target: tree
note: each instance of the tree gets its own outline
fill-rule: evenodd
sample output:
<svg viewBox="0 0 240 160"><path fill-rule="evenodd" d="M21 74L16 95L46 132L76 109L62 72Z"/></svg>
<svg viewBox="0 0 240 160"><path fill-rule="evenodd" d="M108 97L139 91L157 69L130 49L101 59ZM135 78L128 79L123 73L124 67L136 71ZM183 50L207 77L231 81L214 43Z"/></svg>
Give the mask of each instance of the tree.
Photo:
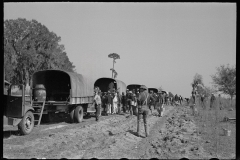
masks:
<svg viewBox="0 0 240 160"><path fill-rule="evenodd" d="M230 96L232 101L233 96L236 95L236 66L234 66L230 67L229 64L227 66L223 65L222 65L219 67L217 67L217 73L216 71L215 75L211 75L213 81L214 87L216 87L218 90L219 91Z"/></svg>
<svg viewBox="0 0 240 160"><path fill-rule="evenodd" d="M108 55L109 58L113 58L113 68L109 70L112 70L112 78L117 76L117 73L114 69L114 63L116 63L116 59L120 59L120 56L116 53L112 53ZM115 74L113 77L114 72Z"/></svg>
<svg viewBox="0 0 240 160"><path fill-rule="evenodd" d="M199 95L200 91L201 93L201 88L204 87L202 75L201 75L197 73L196 73L193 79L193 83L192 81L191 85L194 91L195 89Z"/></svg>
<svg viewBox="0 0 240 160"><path fill-rule="evenodd" d="M29 84L31 75L36 71L46 69L61 69L71 71L73 71L74 67L68 58L64 50L64 46L59 44L61 37L59 37L54 33L49 31L46 26L43 25L35 20L28 21L25 19L19 18L15 20L5 20L4 23L4 67L7 79L12 83L21 83L26 85Z"/></svg>
<svg viewBox="0 0 240 160"><path fill-rule="evenodd" d="M191 84L192 87L197 87L198 83L199 84L203 85L203 80L202 75L201 75L197 73L196 73L193 79L193 82Z"/></svg>

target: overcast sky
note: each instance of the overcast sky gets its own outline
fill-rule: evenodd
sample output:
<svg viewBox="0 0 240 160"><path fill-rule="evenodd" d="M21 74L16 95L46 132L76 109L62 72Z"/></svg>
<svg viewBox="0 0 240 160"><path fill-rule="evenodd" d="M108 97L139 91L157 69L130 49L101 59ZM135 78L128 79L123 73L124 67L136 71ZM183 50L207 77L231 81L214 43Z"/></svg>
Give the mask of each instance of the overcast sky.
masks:
<svg viewBox="0 0 240 160"><path fill-rule="evenodd" d="M150 88L154 87L156 88L160 87L175 94L179 94L185 97L189 97L191 92L191 83L195 74L197 73L203 76L203 81L206 86L211 86L212 79L210 75L216 74L216 68L223 64L230 64L231 66L236 64L236 3L115 3L80 2L76 3L71 2L57 3L4 3L4 20L11 19L24 18L30 20L34 19L45 26L51 31L61 37L61 44L65 45L65 50L70 60L76 67L78 73L92 76L96 78L112 76L110 69L113 64L112 59L108 58L108 54L113 53L118 53L120 57L115 64L115 68L118 73L118 79L126 83L126 85L133 84L143 84Z"/></svg>

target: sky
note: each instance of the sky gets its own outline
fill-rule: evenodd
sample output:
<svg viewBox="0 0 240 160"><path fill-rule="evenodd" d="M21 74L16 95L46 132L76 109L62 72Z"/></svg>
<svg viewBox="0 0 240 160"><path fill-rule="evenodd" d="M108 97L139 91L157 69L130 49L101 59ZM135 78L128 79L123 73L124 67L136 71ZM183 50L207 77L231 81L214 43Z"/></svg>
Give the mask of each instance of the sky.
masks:
<svg viewBox="0 0 240 160"><path fill-rule="evenodd" d="M185 97L189 97L192 89L191 84L196 73L202 75L204 86L212 86L212 80L211 76L217 72L216 68L222 65L236 65L236 3L129 3L123 2L119 3L113 2L38 2L25 3L4 3L4 20L11 19L25 18L27 20L35 20L44 25L51 31L61 37L60 44L63 44L70 61L76 66L76 71L81 74L95 78L107 77L111 78L112 74L110 68L113 68L113 59L107 57L110 53L116 53L121 57L115 61L114 68L118 74L117 79L123 81L126 85L133 84L143 84L150 88L157 88L161 87L165 90Z"/></svg>

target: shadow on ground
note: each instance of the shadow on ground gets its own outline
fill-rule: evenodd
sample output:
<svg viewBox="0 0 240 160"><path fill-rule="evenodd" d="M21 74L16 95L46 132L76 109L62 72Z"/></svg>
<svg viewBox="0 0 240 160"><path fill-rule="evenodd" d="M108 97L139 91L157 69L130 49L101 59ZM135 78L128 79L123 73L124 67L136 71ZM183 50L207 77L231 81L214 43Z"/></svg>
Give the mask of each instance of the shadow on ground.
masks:
<svg viewBox="0 0 240 160"><path fill-rule="evenodd" d="M145 138L145 137L141 135L139 137L137 133L137 132L130 130L126 131L136 136L141 138Z"/></svg>
<svg viewBox="0 0 240 160"><path fill-rule="evenodd" d="M19 131L17 130L10 130L6 131L3 131L3 139L7 139L11 137L13 135L17 136L21 136Z"/></svg>

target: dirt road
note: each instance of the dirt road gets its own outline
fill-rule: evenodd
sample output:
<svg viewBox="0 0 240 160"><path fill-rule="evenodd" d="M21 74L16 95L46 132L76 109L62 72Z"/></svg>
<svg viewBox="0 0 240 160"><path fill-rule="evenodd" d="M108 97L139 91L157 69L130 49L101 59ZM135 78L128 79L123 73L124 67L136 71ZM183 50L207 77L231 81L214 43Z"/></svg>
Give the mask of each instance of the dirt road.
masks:
<svg viewBox="0 0 240 160"><path fill-rule="evenodd" d="M212 156L207 154L201 146L203 142L199 136L197 129L189 113L189 107L178 107L166 106L166 110L163 117L156 116L156 110L148 119L148 126L151 134L145 139L143 123L141 120L141 137L136 136L136 126L137 120L136 116L120 115L102 116L99 122L95 122L94 118L89 119L79 124L69 124L65 122L59 123L42 125L38 128L34 128L34 132L29 135L25 136L11 135L7 136L6 134L3 140L3 158L49 158L57 159L64 158L71 159L75 158L82 159L80 158L89 159L87 158L109 159L113 158L115 159L126 158L131 159L170 158L179 159L185 157L190 159L195 158L199 159L204 157L213 158ZM10 133L10 129L5 128L5 134Z"/></svg>

